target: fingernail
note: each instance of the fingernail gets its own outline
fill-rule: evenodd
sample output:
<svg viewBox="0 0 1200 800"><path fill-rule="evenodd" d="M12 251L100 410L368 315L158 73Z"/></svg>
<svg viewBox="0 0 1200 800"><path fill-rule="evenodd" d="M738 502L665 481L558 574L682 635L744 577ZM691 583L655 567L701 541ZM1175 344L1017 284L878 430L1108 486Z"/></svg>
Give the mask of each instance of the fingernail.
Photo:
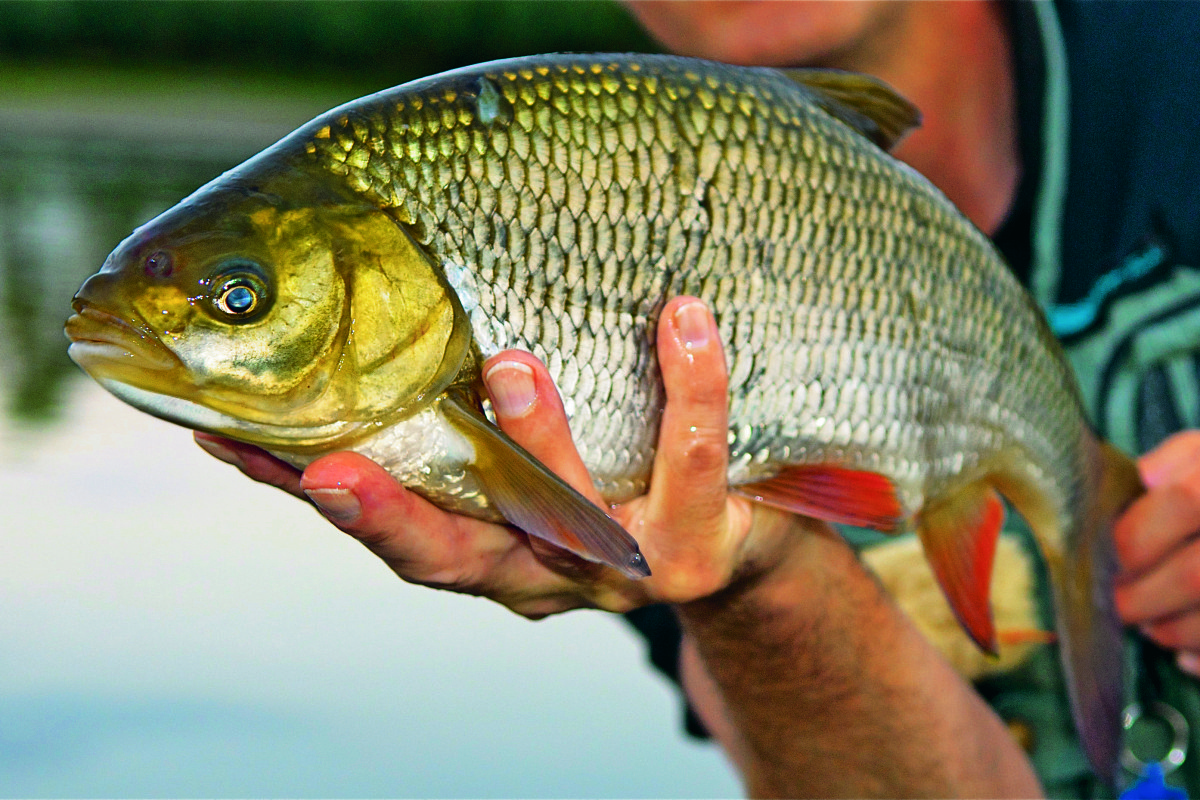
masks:
<svg viewBox="0 0 1200 800"><path fill-rule="evenodd" d="M523 363L508 361L501 361L492 366L484 375L492 402L498 415L509 418L521 417L528 412L536 399L536 390L532 369Z"/></svg>
<svg viewBox="0 0 1200 800"><path fill-rule="evenodd" d="M685 304L674 311L674 321L683 345L689 350L702 348L707 345L710 339L710 330L707 310L703 303L696 301Z"/></svg>
<svg viewBox="0 0 1200 800"><path fill-rule="evenodd" d="M245 466L243 460L232 450L219 442L198 436L194 438L198 445L212 456L223 462L240 468Z"/></svg>
<svg viewBox="0 0 1200 800"><path fill-rule="evenodd" d="M1188 652L1181 652L1177 654L1176 662L1180 670L1193 676L1200 677L1200 656L1194 653Z"/></svg>
<svg viewBox="0 0 1200 800"><path fill-rule="evenodd" d="M328 488L326 489L304 489L305 493L324 515L336 523L349 524L358 520L362 511L360 501L349 489Z"/></svg>

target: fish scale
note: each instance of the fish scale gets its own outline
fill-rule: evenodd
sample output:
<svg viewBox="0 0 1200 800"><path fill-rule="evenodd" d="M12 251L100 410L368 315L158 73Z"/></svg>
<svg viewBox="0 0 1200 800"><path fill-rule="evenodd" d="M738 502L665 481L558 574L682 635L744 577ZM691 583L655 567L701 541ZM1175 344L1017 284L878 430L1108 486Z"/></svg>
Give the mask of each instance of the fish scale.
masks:
<svg viewBox="0 0 1200 800"><path fill-rule="evenodd" d="M821 462L831 453L900 475L905 505L914 511L952 475L919 449L921 419L977 416L973 403L956 408L919 387L936 380L957 391L961 382L944 367L931 374L893 354L911 349L918 324L935 325L949 343L962 340L969 368L1003 372L1004 354L970 330L975 315L1032 317L991 248L923 180L885 160L875 147L811 105L802 91L777 73L764 71L732 80L717 66L679 68L671 59L597 62L581 57L459 77L451 90L440 84L358 108L333 124L328 138L313 137L313 157L416 224L417 237L436 259L477 271L481 291L471 319L492 318L505 335L489 337L496 350L516 346L549 361L549 354L584 355L628 393L597 399L559 368L551 373L568 387L576 417L595 402L606 402L612 412L607 425L577 424L576 442L601 491L613 501L644 490L657 431L652 421L662 402L650 337L658 307L670 294L695 293L710 302L716 314L731 368L731 479L745 481L766 473L779 461ZM888 338L874 320L915 289L941 301L924 303L941 317L895 324ZM628 315L603 329L556 325L581 303ZM893 386L913 388L888 402L903 427L889 432L856 397L887 394ZM1029 434L1015 437L1036 447L1042 461L1077 449L1077 442ZM483 80L497 88L503 108L490 125L481 124L476 105ZM795 370L785 355L798 329L802 345L820 355L816 371ZM825 383L815 419L807 391L781 393L778 387L811 387L819 374ZM1060 363L1034 366L1034 378L1065 384ZM970 422L949 439L959 450L976 444ZM608 338L608 361L596 363L593 337ZM1042 419L1075 406L1065 390ZM802 420L799 437L782 435L786 416ZM859 338L859 358L841 357L851 335ZM868 287L885 308L855 303ZM762 352L764 339L782 342L776 358ZM633 278L633 285L598 278L613 273ZM874 370L864 369L866 347L872 348ZM895 218L906 221L898 235L887 226ZM786 231L800 232L790 248ZM496 220L511 219L502 235ZM495 180L516 174L525 182ZM910 263L924 266L914 279Z"/></svg>

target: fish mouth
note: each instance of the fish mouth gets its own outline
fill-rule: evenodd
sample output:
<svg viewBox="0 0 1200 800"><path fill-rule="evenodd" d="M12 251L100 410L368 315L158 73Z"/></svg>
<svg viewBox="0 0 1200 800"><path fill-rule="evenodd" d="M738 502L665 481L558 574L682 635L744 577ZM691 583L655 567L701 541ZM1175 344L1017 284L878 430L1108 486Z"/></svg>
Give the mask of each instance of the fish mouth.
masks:
<svg viewBox="0 0 1200 800"><path fill-rule="evenodd" d="M169 422L269 448L282 448L285 452L300 453L329 449L333 443L353 438L364 426L362 422L339 421L317 426L297 426L249 421L206 403L187 381L184 363L153 334L122 318L77 298L74 305L76 313L67 320L64 331L71 342L68 353L72 360L116 397L145 412Z"/></svg>
<svg viewBox="0 0 1200 800"><path fill-rule="evenodd" d="M135 369L162 372L179 366L179 360L152 334L148 334L122 318L82 301L75 303L76 312L66 321L64 332L71 341L67 355L89 374L106 374L115 369Z"/></svg>

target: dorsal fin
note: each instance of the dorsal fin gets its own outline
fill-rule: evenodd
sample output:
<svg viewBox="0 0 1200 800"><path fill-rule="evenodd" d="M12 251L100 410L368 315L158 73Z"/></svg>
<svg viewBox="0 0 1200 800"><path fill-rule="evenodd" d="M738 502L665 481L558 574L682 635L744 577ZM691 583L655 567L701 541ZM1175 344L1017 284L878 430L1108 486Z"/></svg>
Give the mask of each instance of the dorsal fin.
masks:
<svg viewBox="0 0 1200 800"><path fill-rule="evenodd" d="M919 110L885 83L874 77L846 71L822 69L786 69L783 73L812 92L819 106L836 118L852 127L885 150L892 150L908 132L920 125L921 117Z"/></svg>

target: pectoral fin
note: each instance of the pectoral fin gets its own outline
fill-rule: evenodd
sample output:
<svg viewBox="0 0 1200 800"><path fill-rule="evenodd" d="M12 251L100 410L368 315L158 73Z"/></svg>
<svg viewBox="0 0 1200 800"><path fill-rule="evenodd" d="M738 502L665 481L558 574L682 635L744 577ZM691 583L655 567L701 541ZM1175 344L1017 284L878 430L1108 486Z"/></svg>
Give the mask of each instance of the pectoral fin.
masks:
<svg viewBox="0 0 1200 800"><path fill-rule="evenodd" d="M1004 517L1003 503L994 490L984 483L975 483L958 490L922 510L917 516L917 532L933 571L952 609L968 634L980 648L992 655L998 655L998 644L989 597L993 562L997 542Z"/></svg>
<svg viewBox="0 0 1200 800"><path fill-rule="evenodd" d="M442 400L442 407L447 420L470 440L476 451L476 461L469 468L484 488L489 499L506 519L529 534L550 542L586 560L607 565L634 579L648 577L651 573L636 541L614 520L541 464L536 459L483 417L482 413L462 400L449 396Z"/></svg>
<svg viewBox="0 0 1200 800"><path fill-rule="evenodd" d="M886 532L893 532L899 529L903 521L903 512L892 481L876 473L853 470L825 464L788 466L769 479L732 487L733 491L756 501L802 515L831 522L870 528Z"/></svg>

